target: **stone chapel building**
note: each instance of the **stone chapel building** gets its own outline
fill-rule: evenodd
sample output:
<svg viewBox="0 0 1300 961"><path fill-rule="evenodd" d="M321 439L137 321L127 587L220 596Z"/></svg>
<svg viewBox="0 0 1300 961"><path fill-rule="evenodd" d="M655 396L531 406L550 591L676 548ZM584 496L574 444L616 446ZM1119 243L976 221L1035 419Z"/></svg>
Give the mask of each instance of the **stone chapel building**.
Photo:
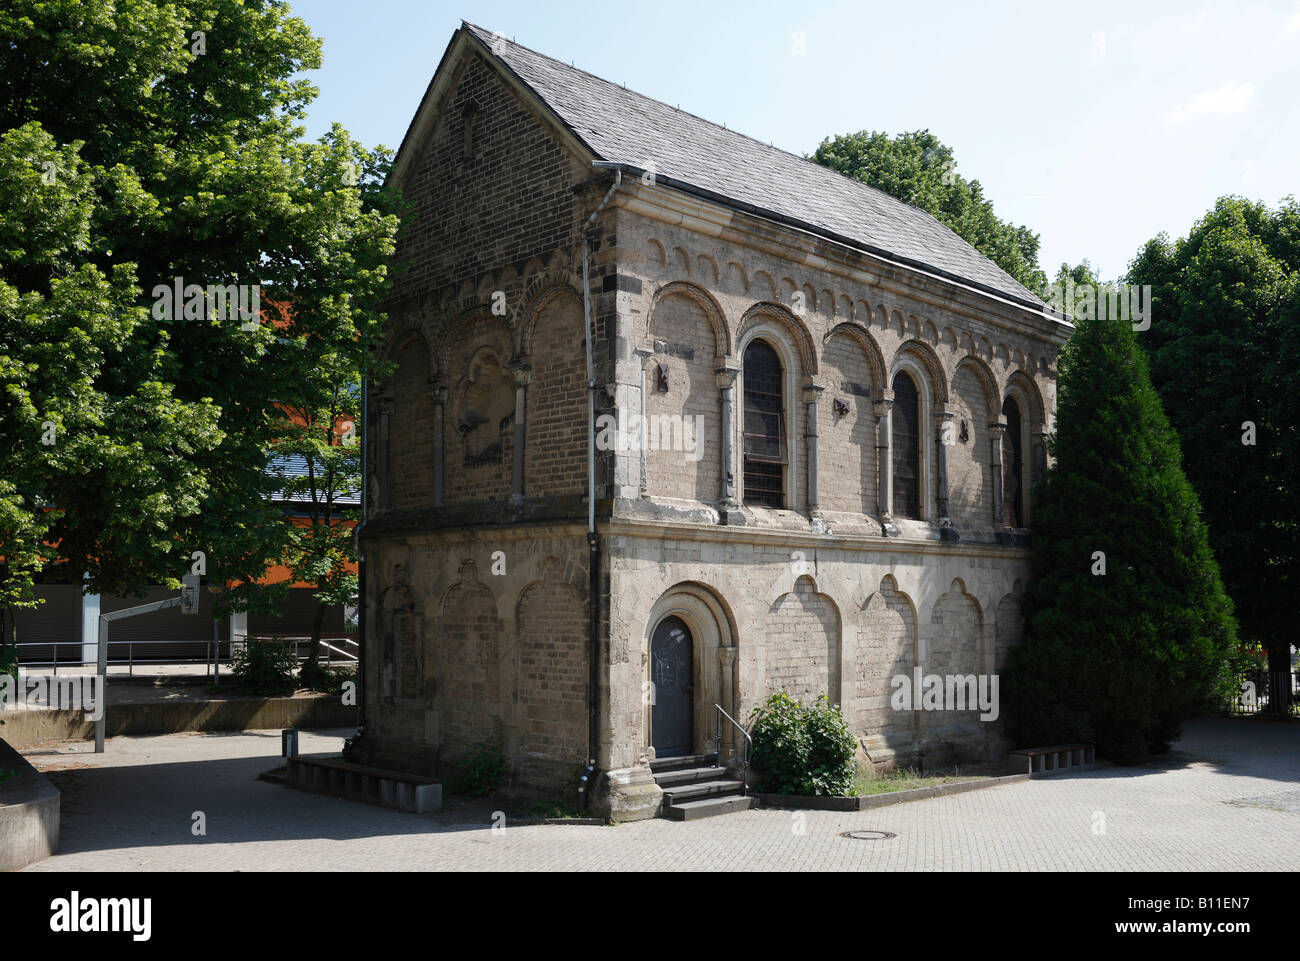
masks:
<svg viewBox="0 0 1300 961"><path fill-rule="evenodd" d="M980 722L976 712L891 710L891 678L912 673L995 674L1018 637L1032 515L1027 489L1046 465L1044 438L1053 421L1057 351L1071 330L1035 296L932 217L871 187L465 24L454 35L396 157L391 179L414 210L396 259L408 265L391 294L386 354L395 372L369 387L367 519L360 536L365 561L363 730L353 754L363 762L441 775L484 743L499 739L513 785L562 792L594 758L598 809L624 819L655 815L661 799L648 767L649 758L713 752L735 759L737 734L716 735L718 706L744 723L772 690L839 703L861 742L860 761L881 767L983 757L1005 750L998 722Z"/></svg>

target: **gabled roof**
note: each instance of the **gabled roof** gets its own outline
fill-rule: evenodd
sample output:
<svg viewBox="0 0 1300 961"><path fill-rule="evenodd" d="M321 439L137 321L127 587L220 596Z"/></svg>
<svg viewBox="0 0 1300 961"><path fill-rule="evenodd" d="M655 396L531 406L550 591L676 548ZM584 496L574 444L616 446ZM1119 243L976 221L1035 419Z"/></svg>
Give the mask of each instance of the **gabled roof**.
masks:
<svg viewBox="0 0 1300 961"><path fill-rule="evenodd" d="M444 88L468 42L525 90L573 142L597 160L655 174L656 182L749 214L753 214L981 291L1041 314L1048 308L1043 301L929 213L855 179L644 96L522 46L465 21L453 37L395 156L388 182L401 184L418 142L433 122L439 90Z"/></svg>
<svg viewBox="0 0 1300 961"><path fill-rule="evenodd" d="M558 61L467 22L462 28L482 44L483 51L520 80L597 159L655 172L657 181L764 216L768 216L870 253L879 254L1010 299L1038 311L1044 307L1042 300L927 212L907 204L885 192L823 166L682 111Z"/></svg>

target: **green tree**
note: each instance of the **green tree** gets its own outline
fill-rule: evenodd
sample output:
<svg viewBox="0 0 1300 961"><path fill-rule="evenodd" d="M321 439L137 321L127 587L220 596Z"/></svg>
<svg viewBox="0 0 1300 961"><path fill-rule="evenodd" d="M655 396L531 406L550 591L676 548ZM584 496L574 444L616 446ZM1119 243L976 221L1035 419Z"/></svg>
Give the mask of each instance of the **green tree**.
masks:
<svg viewBox="0 0 1300 961"><path fill-rule="evenodd" d="M281 558L297 581L313 584L316 591L310 648L300 676L304 686L319 687L327 681L318 668L325 608L357 603L357 554L351 530L360 513L343 505L344 495L358 496L362 486L361 389L363 375L382 378L389 369L375 358L384 336L384 316L373 307L386 282L386 263L395 250L395 200L382 189L392 155L386 150L367 151L336 125L323 140L302 150L302 171L295 175L308 203L313 195L331 198L317 216L318 226L286 254L295 260L298 274L289 300L276 307L277 356L285 358L277 367L274 394L281 414L272 448L279 458L293 458L302 471L279 472L281 492L302 510L286 514L279 523L284 545Z"/></svg>
<svg viewBox="0 0 1300 961"><path fill-rule="evenodd" d="M77 153L41 191L0 191L0 237L27 256L3 275L18 300L67 298L65 275L78 270L83 286L96 277L105 331L88 333L91 366L67 368L86 396L75 398L83 420L64 424L64 439L44 473L29 479L27 462L8 460L0 477L0 500L20 543L51 545L25 555L52 575L78 581L88 571L90 590L138 594L151 582L176 586L196 550L204 553L208 581L240 585L219 601L222 608L272 608L287 585L258 585L266 566L293 549L294 532L270 497L278 485L267 464L284 431L287 390L328 392L337 372L319 364L319 351L333 351L359 367L371 348L396 224L393 206L380 189L389 154L362 148L337 127L315 144L304 142L299 122L316 89L300 75L320 66L320 41L277 0L115 0L15 0L0 10L0 133L25 131L52 151ZM164 308L161 291L182 284L257 287L263 304L295 304L279 326ZM98 474L71 456L91 424L112 415L119 442L107 446ZM14 334L28 353L61 348L62 329L50 324ZM25 417L46 416L50 401L43 398ZM123 471L118 485L101 483L106 473ZM76 240L57 244L56 229Z"/></svg>
<svg viewBox="0 0 1300 961"><path fill-rule="evenodd" d="M1039 236L1026 227L1010 224L997 217L978 180L968 180L957 173L953 151L927 130L902 133L891 139L887 133L862 131L825 139L809 159L868 184L933 215L1035 294L1047 284L1047 277L1038 264Z"/></svg>
<svg viewBox="0 0 1300 961"><path fill-rule="evenodd" d="M1012 736L1026 746L1086 740L1117 762L1133 762L1166 749L1179 732L1182 721L1228 690L1236 647L1234 620L1209 545L1196 494L1182 472L1179 443L1149 380L1146 362L1128 320L1083 317L1061 354L1056 432L1049 442L1055 461L1035 494L1035 521L1024 640L1011 651L1004 687Z"/></svg>
<svg viewBox="0 0 1300 961"><path fill-rule="evenodd" d="M33 605L33 580L56 551L82 550L113 565L111 577L119 584L150 574L154 557L173 552L172 530L199 509L207 490L206 478L190 469L191 459L220 445L219 412L208 398L181 400L165 377L167 365L162 346L136 352L132 343L149 318L135 283L134 265L85 263L106 241L97 226L105 219L129 220L149 207L129 169L91 166L80 157L80 142L60 146L36 122L0 133L0 433L6 440L0 447L0 640L12 639L12 608Z"/></svg>
<svg viewBox="0 0 1300 961"><path fill-rule="evenodd" d="M1199 495L1226 588L1233 599L1244 640L1268 648L1272 671L1290 673L1289 650L1300 605L1300 511L1295 507L1300 490L1300 372L1295 361L1300 354L1300 205L1288 198L1276 210L1235 197L1224 197L1176 243L1163 234L1145 244L1128 270L1128 283L1152 285L1152 327L1138 337L1150 363L1152 380L1189 456L1185 471Z"/></svg>

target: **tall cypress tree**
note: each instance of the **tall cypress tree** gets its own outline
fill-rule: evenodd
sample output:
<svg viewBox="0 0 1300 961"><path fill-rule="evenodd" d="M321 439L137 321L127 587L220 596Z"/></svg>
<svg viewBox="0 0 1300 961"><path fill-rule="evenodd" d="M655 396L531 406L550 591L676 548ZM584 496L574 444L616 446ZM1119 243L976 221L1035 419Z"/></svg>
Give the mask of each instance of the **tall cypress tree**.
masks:
<svg viewBox="0 0 1300 961"><path fill-rule="evenodd" d="M1004 687L1011 735L1023 746L1085 741L1116 762L1129 763L1166 750L1184 721L1229 687L1237 643L1231 603L1223 589L1195 492L1183 473L1178 439L1150 382L1146 360L1128 320L1079 318L1076 331L1061 353L1056 431L1049 445L1055 461L1036 493L1031 583L1026 598L1025 638L1011 653Z"/></svg>

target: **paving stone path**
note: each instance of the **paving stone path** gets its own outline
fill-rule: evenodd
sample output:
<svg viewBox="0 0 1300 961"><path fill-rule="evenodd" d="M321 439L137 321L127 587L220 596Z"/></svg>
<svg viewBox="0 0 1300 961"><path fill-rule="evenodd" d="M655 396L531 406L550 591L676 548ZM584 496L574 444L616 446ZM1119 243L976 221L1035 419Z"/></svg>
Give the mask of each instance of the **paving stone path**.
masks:
<svg viewBox="0 0 1300 961"><path fill-rule="evenodd" d="M435 815L415 816L258 782L257 774L278 765L278 731L111 739L105 756L87 753L88 744L60 745L57 753L30 755L64 792L62 853L27 870L235 870L734 870L738 871L1059 870L1297 870L1300 857L1300 724L1225 719L1190 722L1175 753L1145 767L1099 769L854 813L757 810L691 822L657 820L614 826L506 824L493 831L491 805L458 805ZM337 755L344 731L302 734L303 754ZM885 841L841 838L845 831L886 831L897 835ZM192 834L195 811L206 817L206 836Z"/></svg>

